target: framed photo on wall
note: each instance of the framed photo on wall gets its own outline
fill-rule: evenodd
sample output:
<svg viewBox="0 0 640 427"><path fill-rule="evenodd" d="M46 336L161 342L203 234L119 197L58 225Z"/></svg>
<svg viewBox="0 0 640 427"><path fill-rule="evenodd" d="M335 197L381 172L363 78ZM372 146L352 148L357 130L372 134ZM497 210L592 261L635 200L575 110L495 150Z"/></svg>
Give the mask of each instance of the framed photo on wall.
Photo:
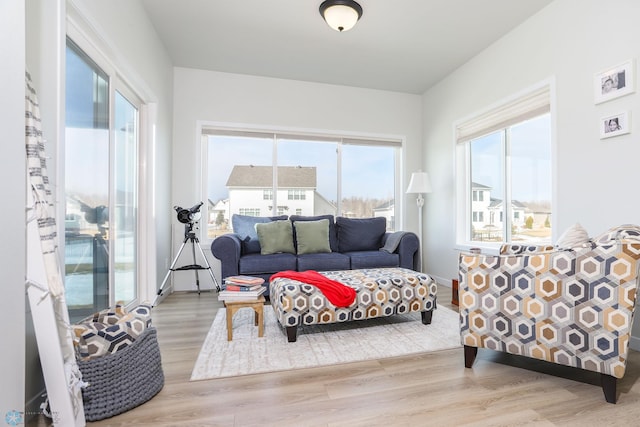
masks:
<svg viewBox="0 0 640 427"><path fill-rule="evenodd" d="M600 138L602 139L616 136L624 134L630 133L630 129L629 112L625 111L620 113L605 117L600 119Z"/></svg>
<svg viewBox="0 0 640 427"><path fill-rule="evenodd" d="M625 62L595 74L594 79L594 91L596 104L603 102L635 92L634 82L635 80L633 59Z"/></svg>

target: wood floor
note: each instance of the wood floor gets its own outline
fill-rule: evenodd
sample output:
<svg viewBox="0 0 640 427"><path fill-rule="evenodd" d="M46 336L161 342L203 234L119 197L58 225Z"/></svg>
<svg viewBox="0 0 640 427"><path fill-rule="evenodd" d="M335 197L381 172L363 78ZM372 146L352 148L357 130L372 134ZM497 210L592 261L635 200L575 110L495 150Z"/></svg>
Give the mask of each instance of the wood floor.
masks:
<svg viewBox="0 0 640 427"><path fill-rule="evenodd" d="M191 382L189 378L197 355L220 304L215 293L175 293L153 310L153 322L157 328L166 380L163 390L149 402L124 414L87 425L92 426L457 426L627 426L640 424L640 353L632 350L625 378L618 381L618 405L605 403L598 375L480 349L473 369L464 369L462 349L446 350L428 354L277 373ZM440 286L438 304L450 307L451 289Z"/></svg>

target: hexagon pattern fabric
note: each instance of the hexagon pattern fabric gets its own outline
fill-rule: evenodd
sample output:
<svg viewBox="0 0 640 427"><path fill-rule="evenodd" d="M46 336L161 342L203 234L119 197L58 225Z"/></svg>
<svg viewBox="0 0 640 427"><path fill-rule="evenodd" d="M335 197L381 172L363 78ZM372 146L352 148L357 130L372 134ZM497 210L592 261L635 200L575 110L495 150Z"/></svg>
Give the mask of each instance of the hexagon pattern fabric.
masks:
<svg viewBox="0 0 640 427"><path fill-rule="evenodd" d="M584 249L548 251L534 253L526 251L516 255L491 256L487 255L461 254L459 285L461 340L463 345L492 349L602 373L620 378L624 375L637 292L640 251L640 230L635 226L614 228Z"/></svg>
<svg viewBox="0 0 640 427"><path fill-rule="evenodd" d="M74 347L76 351L77 360L91 360L105 355L114 353L129 346L151 326L151 303L142 303L128 312L122 304L118 303L113 308L109 308L96 313L77 324L72 325Z"/></svg>
<svg viewBox="0 0 640 427"><path fill-rule="evenodd" d="M295 280L284 278L277 278L270 282L270 300L281 326L292 326L322 324L359 320L405 313L426 311L435 308L437 284L429 275L404 268L376 268L370 269L331 271L319 272L324 276L354 288L357 294L355 302L348 307L337 307L330 303L318 288Z"/></svg>

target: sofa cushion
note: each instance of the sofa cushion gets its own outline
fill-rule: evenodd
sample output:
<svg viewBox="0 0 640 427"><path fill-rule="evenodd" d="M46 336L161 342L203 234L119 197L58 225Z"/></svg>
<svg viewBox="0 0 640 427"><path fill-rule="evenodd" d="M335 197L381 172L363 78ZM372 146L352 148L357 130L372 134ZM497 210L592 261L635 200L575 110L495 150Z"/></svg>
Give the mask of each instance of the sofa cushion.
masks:
<svg viewBox="0 0 640 427"><path fill-rule="evenodd" d="M256 223L256 230L261 248L261 254L264 255L280 253L295 253L295 250L293 242L293 230L291 222L288 220L281 220L264 223Z"/></svg>
<svg viewBox="0 0 640 427"><path fill-rule="evenodd" d="M336 223L339 252L343 253L355 251L370 251L368 250L378 251L382 244L382 238L386 230L386 220L384 217L364 218L354 218L336 217Z"/></svg>
<svg viewBox="0 0 640 427"><path fill-rule="evenodd" d="M294 221L295 239L297 253L300 255L305 254L332 252L329 241L329 221L325 219L314 221Z"/></svg>
<svg viewBox="0 0 640 427"><path fill-rule="evenodd" d="M357 251L345 253L350 259L351 269L380 268L387 267L398 267L400 262L399 254L395 253L389 253L385 251Z"/></svg>
<svg viewBox="0 0 640 427"><path fill-rule="evenodd" d="M288 218L293 222L302 221L315 221L325 219L327 219L329 223L329 239L330 247L332 252L337 252L339 251L337 235L336 226L333 215L328 214L326 215L310 216L292 215ZM294 227L294 239L296 231Z"/></svg>
<svg viewBox="0 0 640 427"><path fill-rule="evenodd" d="M239 274L253 275L260 274L269 274L280 271L289 270L296 270L297 263L296 256L290 253L280 253L276 254L265 255L257 254L251 254L241 257L239 261Z"/></svg>
<svg viewBox="0 0 640 427"><path fill-rule="evenodd" d="M259 223L265 223L277 220L283 220L288 219L286 215L274 217L259 217L235 214L232 217L232 225L234 233L238 235L241 241L242 250L242 254L259 253L261 249L257 233L254 226Z"/></svg>
<svg viewBox="0 0 640 427"><path fill-rule="evenodd" d="M321 271L344 270L350 270L350 258L346 255L336 252L331 252L329 253L318 253L298 255L297 260L297 271L303 271L312 270Z"/></svg>

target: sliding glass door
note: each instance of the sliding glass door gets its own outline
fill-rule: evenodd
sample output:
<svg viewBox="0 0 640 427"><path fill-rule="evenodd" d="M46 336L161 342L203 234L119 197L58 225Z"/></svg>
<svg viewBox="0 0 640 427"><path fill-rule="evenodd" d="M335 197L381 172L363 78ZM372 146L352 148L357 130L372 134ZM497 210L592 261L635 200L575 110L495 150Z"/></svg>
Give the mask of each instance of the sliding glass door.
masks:
<svg viewBox="0 0 640 427"><path fill-rule="evenodd" d="M65 247L64 254L66 299L71 319L76 320L111 305L116 301L131 302L137 298L136 245L137 223L138 108L112 87L113 78L72 41L68 39L66 54L66 122L64 152L65 156Z"/></svg>

